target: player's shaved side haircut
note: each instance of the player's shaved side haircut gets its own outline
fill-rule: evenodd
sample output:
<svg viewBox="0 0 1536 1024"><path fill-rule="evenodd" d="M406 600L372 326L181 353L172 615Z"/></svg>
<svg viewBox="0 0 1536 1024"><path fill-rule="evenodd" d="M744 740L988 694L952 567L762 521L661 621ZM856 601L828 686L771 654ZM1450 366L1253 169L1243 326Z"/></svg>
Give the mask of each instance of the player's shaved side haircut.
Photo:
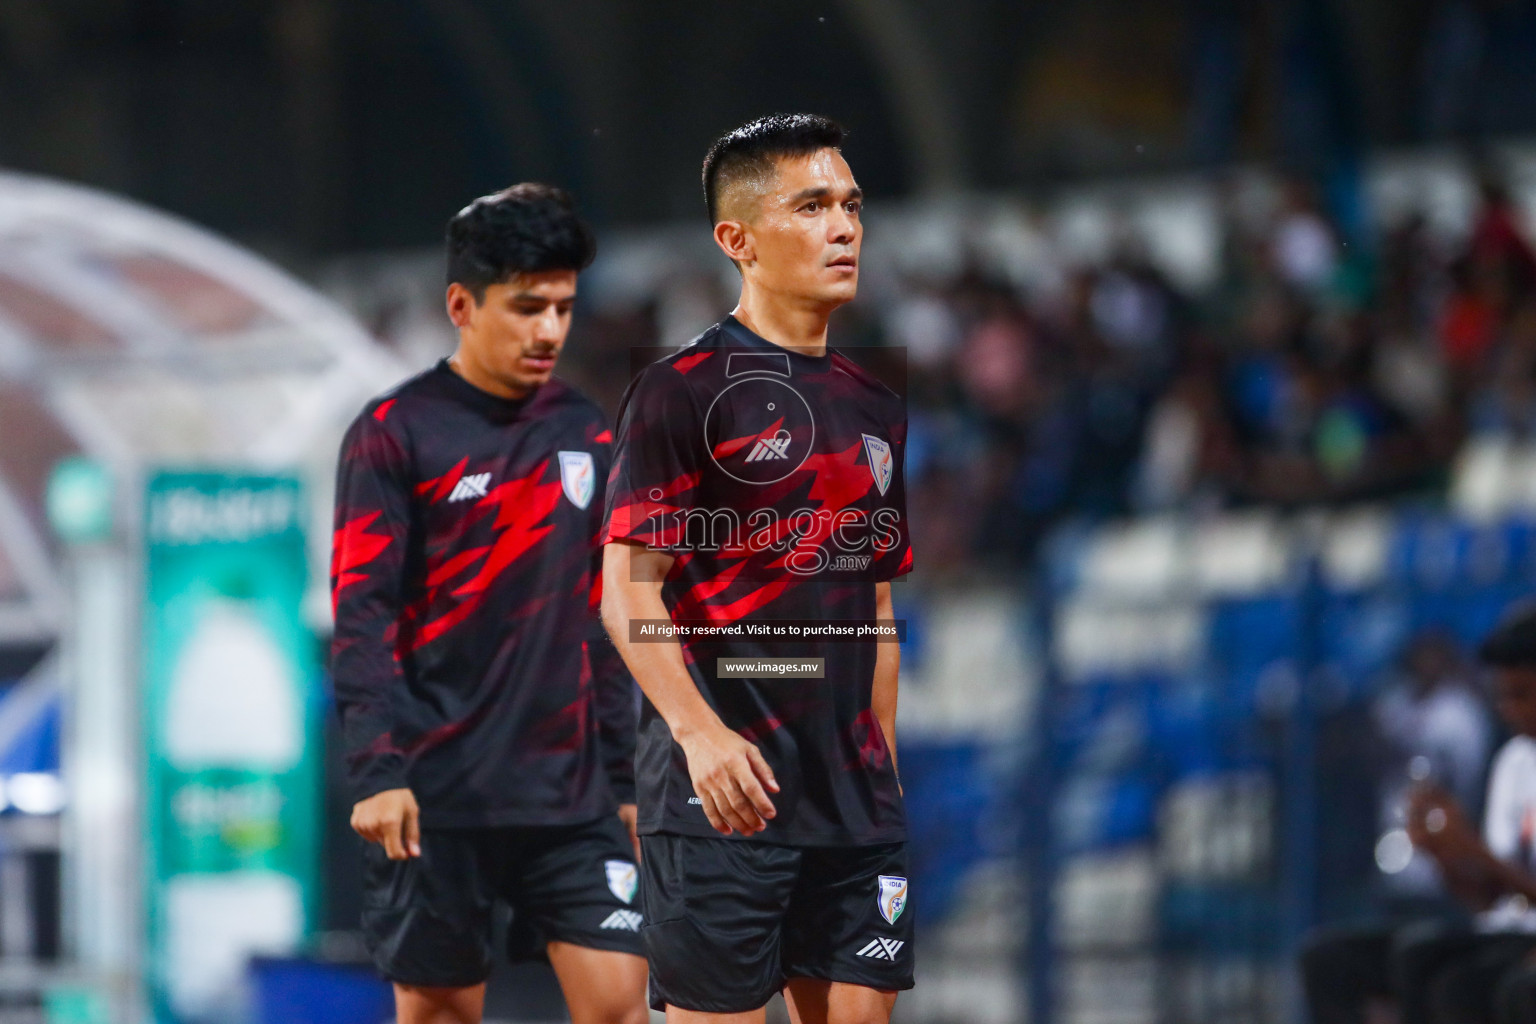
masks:
<svg viewBox="0 0 1536 1024"><path fill-rule="evenodd" d="M711 224L720 222L720 198L739 185L764 181L773 174L775 161L784 157L805 156L825 148L839 149L847 133L840 124L815 114L795 114L776 114L760 118L728 132L715 141L705 157L702 174L704 195Z"/></svg>
<svg viewBox="0 0 1536 1024"><path fill-rule="evenodd" d="M486 289L522 274L556 270L582 271L595 259L596 243L592 230L577 214L574 200L564 189L530 181L478 198L456 214L447 224L447 284L460 283L472 293L477 304L483 301Z"/></svg>

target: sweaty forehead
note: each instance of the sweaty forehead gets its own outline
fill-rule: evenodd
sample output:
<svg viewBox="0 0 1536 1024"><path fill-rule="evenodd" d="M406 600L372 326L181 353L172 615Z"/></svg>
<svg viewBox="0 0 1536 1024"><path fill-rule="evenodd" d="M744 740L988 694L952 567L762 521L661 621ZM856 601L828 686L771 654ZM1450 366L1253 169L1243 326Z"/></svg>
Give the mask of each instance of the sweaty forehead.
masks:
<svg viewBox="0 0 1536 1024"><path fill-rule="evenodd" d="M805 155L785 158L777 162L779 191L792 195L808 188L826 188L835 192L841 192L857 187L850 168L839 150L827 148Z"/></svg>
<svg viewBox="0 0 1536 1024"><path fill-rule="evenodd" d="M744 170L733 175L722 190L719 199L719 218L725 220L750 221L772 201L787 202L805 190L824 189L836 196L857 187L849 166L838 149L824 148L808 154L776 158L765 168L754 170Z"/></svg>

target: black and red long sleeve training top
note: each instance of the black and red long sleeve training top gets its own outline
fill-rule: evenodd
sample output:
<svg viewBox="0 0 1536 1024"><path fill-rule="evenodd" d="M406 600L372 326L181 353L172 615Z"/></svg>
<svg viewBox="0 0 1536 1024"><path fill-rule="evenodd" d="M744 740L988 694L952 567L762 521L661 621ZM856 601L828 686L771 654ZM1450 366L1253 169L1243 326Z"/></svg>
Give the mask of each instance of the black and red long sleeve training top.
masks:
<svg viewBox="0 0 1536 1024"><path fill-rule="evenodd" d="M721 639L682 639L683 655L694 684L725 724L759 746L782 789L771 797L778 813L752 841L808 846L896 842L906 839L905 811L889 748L871 705L878 650L875 640L769 639L756 632L790 620L830 625L871 622L876 612L876 586L912 569L902 466L907 424L902 399L836 351L815 357L782 349L728 317L681 351L642 370L622 400L604 540L638 543L675 556L661 595L674 623L731 628ZM716 836L692 787L685 756L655 707L642 700L637 761L640 831ZM824 678L720 677L719 658L823 658Z"/></svg>
<svg viewBox="0 0 1536 1024"><path fill-rule="evenodd" d="M340 452L331 578L335 621L332 668L350 781L357 800L388 789L410 787L428 827L544 825L589 821L633 800L634 683L599 623L600 533L612 437L600 408L558 378L516 402L493 396L462 380L444 361L370 403L349 428Z"/></svg>

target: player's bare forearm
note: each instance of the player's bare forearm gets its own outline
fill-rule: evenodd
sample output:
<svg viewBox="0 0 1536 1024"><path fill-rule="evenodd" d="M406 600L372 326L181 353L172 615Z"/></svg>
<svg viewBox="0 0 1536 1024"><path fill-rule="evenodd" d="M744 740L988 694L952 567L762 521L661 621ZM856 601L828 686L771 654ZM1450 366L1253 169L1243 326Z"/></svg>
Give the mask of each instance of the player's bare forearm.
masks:
<svg viewBox="0 0 1536 1024"><path fill-rule="evenodd" d="M602 618L612 640L653 708L662 716L685 755L696 795L711 825L724 835L737 830L746 836L763 830L776 812L767 794L780 788L759 748L726 726L698 690L685 665L681 645L674 639L644 643L631 643L628 626L633 619L670 620L660 591L673 562L673 556L628 543L614 542L606 545L603 567Z"/></svg>
<svg viewBox="0 0 1536 1024"><path fill-rule="evenodd" d="M675 639L632 644L629 633L630 620L670 620L661 595L662 585L674 559L670 554L616 541L606 545L604 553L601 616L610 637L644 694L668 725L678 742L686 736L722 723L701 695L687 670L680 645Z"/></svg>
<svg viewBox="0 0 1536 1024"><path fill-rule="evenodd" d="M892 758L893 769L896 765L896 720L899 684L900 646L896 642L878 641L871 704L872 710L879 723ZM876 583L876 619L883 621L894 620L890 582Z"/></svg>

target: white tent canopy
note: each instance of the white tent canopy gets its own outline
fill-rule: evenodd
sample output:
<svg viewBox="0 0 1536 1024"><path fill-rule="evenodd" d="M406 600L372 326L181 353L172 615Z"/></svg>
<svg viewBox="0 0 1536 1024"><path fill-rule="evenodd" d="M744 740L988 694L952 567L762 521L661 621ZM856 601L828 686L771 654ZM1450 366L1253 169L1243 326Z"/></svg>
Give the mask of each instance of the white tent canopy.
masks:
<svg viewBox="0 0 1536 1024"><path fill-rule="evenodd" d="M27 175L0 173L0 641L50 637L58 624L57 574L42 513L47 476L60 458L81 453L101 463L119 484L119 510L129 519L137 513L137 486L145 470L160 466L232 465L305 470L318 506L329 501L325 489L339 431L368 396L402 375L394 358L335 304L253 254L177 218L97 191Z"/></svg>

